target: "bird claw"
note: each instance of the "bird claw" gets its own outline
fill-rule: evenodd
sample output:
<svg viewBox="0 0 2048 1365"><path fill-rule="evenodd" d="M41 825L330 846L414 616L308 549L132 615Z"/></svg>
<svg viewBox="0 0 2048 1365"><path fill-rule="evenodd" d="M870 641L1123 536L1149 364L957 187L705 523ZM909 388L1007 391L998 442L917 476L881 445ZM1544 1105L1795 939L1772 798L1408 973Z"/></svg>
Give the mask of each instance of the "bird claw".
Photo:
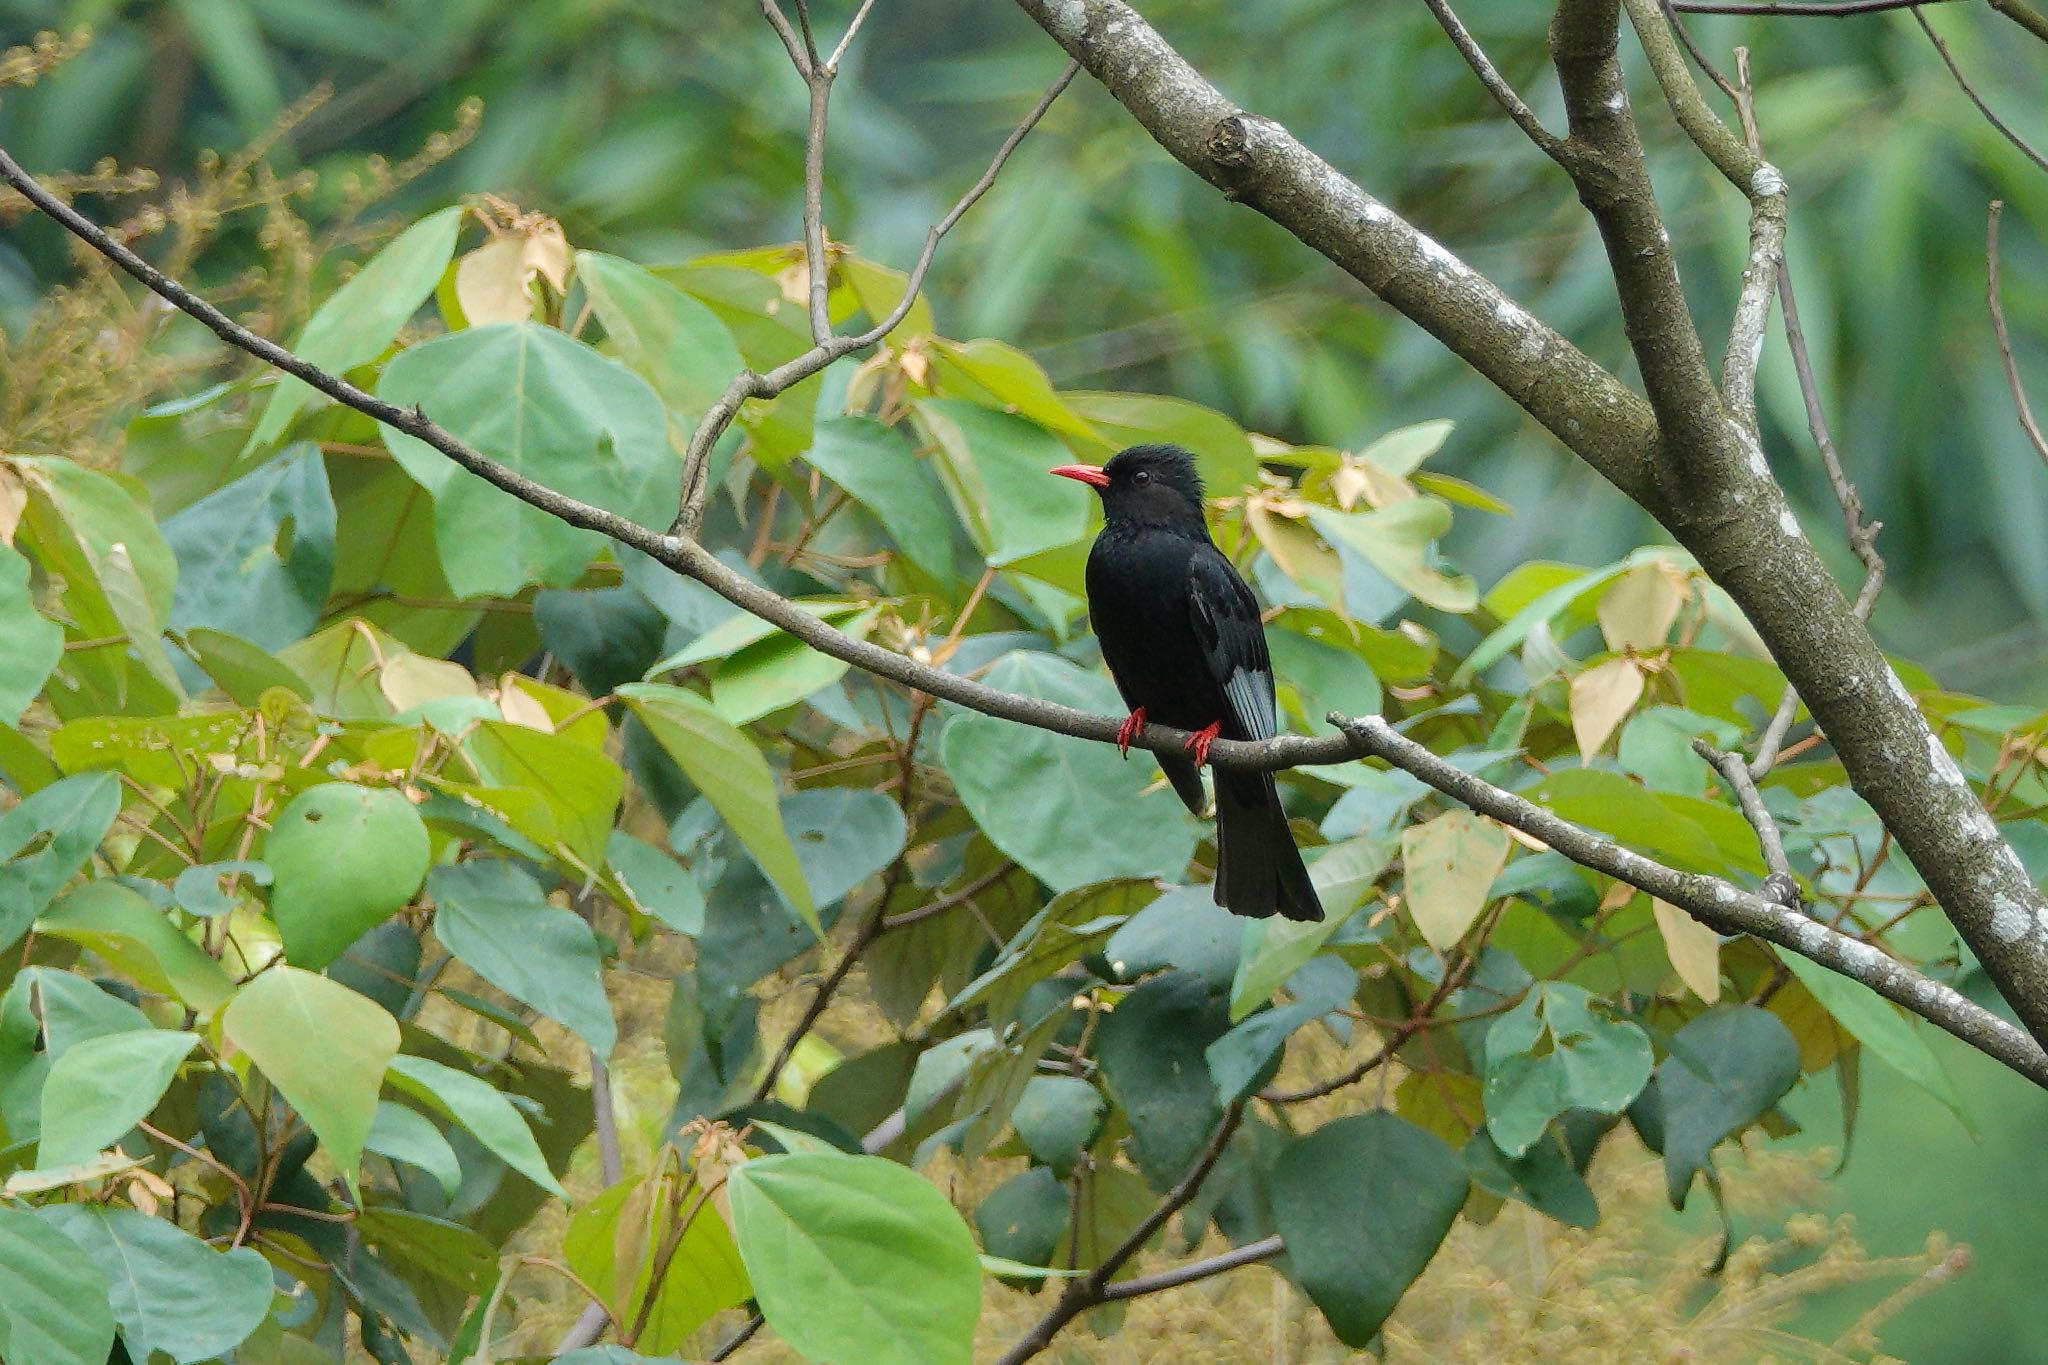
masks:
<svg viewBox="0 0 2048 1365"><path fill-rule="evenodd" d="M1146 725L1146 712L1142 706L1131 711L1119 730L1116 741L1121 755L1127 759L1129 748L1133 740Z"/></svg>
<svg viewBox="0 0 2048 1365"><path fill-rule="evenodd" d="M1213 741L1220 736L1220 720L1191 735L1185 746L1193 755L1197 766L1207 765L1209 749Z"/></svg>

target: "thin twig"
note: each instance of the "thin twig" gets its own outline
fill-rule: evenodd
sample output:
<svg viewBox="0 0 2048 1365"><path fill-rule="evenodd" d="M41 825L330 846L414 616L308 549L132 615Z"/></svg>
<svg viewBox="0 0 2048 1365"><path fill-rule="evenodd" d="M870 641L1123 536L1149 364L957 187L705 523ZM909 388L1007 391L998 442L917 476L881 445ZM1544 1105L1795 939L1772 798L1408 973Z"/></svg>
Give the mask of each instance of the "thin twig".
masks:
<svg viewBox="0 0 2048 1365"><path fill-rule="evenodd" d="M1554 161L1564 156L1565 141L1549 130L1504 77L1446 0L1424 0L1428 7L1468 65L1500 106L1533 143Z"/></svg>
<svg viewBox="0 0 2048 1365"><path fill-rule="evenodd" d="M1195 1163L1125 1239L1085 1276L1070 1282L1052 1308L999 1360L998 1365L1018 1365L1042 1352L1074 1317L1106 1300L1108 1285L1116 1273L1183 1207L1192 1200L1226 1148L1243 1116L1244 1103L1230 1105Z"/></svg>
<svg viewBox="0 0 2048 1365"><path fill-rule="evenodd" d="M1672 0L1672 9L1687 13L1767 17L1807 17L1844 18L1904 9L1917 9L1924 4L1940 4L1945 0L1742 0ZM2023 0L1989 0L1990 8L2005 16L2043 41L2048 43L2048 18Z"/></svg>
<svg viewBox="0 0 2048 1365"><path fill-rule="evenodd" d="M1707 56L1681 19L1671 0L1659 0L1673 31L1684 46L1696 66L1733 102L1737 97L1735 86Z"/></svg>
<svg viewBox="0 0 2048 1365"><path fill-rule="evenodd" d="M830 71L836 72L842 60L875 4L875 0L863 0L863 2L825 63L826 68Z"/></svg>
<svg viewBox="0 0 2048 1365"><path fill-rule="evenodd" d="M1169 1289L1272 1258L1285 1250L1283 1238L1274 1235L1216 1255L1150 1275L1110 1284L1102 1292L1102 1300L1110 1302L1125 1300Z"/></svg>
<svg viewBox="0 0 2048 1365"><path fill-rule="evenodd" d="M1992 201L1989 210L1986 250L1988 270L1987 298L1998 347L2021 427L2044 461L2048 461L2048 441L2033 414L2023 382L2019 373L2002 303L1999 238L2003 201Z"/></svg>
<svg viewBox="0 0 2048 1365"><path fill-rule="evenodd" d="M1702 738L1694 738L1692 745L1694 751L1720 774L1736 797L1742 813L1755 832L1768 870L1773 877L1782 878L1781 887L1788 886L1796 896L1796 883L1776 821L1764 805L1754 777L1740 754L1722 751Z"/></svg>
<svg viewBox="0 0 2048 1365"><path fill-rule="evenodd" d="M708 1362L722 1362L728 1359L751 1339L765 1323L764 1316L757 1311L730 1337L722 1343L706 1358Z"/></svg>
<svg viewBox="0 0 2048 1365"><path fill-rule="evenodd" d="M882 917L881 932L889 932L918 923L973 900L977 896L1008 877L1018 867L1014 861L1005 859L996 866L959 889L941 896L925 905L893 915Z"/></svg>
<svg viewBox="0 0 2048 1365"><path fill-rule="evenodd" d="M1320 1098L1358 1082L1387 1062L1417 1033L1428 1027L1435 1012L1462 983L1477 960L1468 952L1438 983L1428 998L1404 1020L1373 1054L1340 1075L1295 1091L1264 1090L1257 1097L1272 1104L1292 1104Z"/></svg>
<svg viewBox="0 0 2048 1365"><path fill-rule="evenodd" d="M1937 51L1958 85L1987 121L2016 148L2039 168L2048 172L2048 156L2033 146L1994 111L1962 71L1947 45L1917 6L1912 9L1913 17Z"/></svg>
<svg viewBox="0 0 2048 1365"><path fill-rule="evenodd" d="M902 295L887 316L861 333L826 336L806 352L763 374L743 369L713 404L692 435L685 454L682 504L669 533L679 536L694 536L709 492L709 455L748 399L773 397L825 368L834 360L882 340L904 320L917 300L941 240L993 184L1016 149L1078 73L1080 63L1071 61L1024 119L1001 144L984 173L927 234L921 253L910 271Z"/></svg>

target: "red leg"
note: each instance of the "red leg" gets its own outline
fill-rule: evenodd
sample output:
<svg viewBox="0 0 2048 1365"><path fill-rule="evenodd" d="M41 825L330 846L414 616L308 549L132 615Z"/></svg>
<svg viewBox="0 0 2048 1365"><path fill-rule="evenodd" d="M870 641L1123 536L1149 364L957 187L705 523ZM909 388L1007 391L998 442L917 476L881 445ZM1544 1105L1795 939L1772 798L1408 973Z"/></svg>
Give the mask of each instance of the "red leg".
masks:
<svg viewBox="0 0 2048 1365"><path fill-rule="evenodd" d="M1220 734L1220 719L1192 735L1185 746L1193 755L1198 766L1206 764L1210 745Z"/></svg>
<svg viewBox="0 0 2048 1365"><path fill-rule="evenodd" d="M1117 737L1117 744L1122 755L1127 758L1131 742L1146 724L1146 712L1142 706L1131 711L1127 719L1120 728Z"/></svg>

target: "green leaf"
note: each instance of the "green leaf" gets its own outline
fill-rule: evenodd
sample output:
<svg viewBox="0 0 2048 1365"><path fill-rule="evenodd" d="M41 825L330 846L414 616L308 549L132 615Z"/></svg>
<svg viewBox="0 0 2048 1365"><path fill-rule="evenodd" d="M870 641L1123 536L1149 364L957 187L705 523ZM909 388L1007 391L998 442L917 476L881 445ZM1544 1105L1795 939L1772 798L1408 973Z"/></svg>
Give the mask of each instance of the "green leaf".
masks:
<svg viewBox="0 0 2048 1365"><path fill-rule="evenodd" d="M233 995L234 985L221 965L129 887L105 878L83 883L56 901L38 920L38 933L85 945L145 989L175 998L202 1014L212 1014Z"/></svg>
<svg viewBox="0 0 2048 1365"><path fill-rule="evenodd" d="M1359 452L1360 457L1370 461L1388 473L1404 477L1411 474L1441 449L1455 428L1455 423L1447 419L1435 419L1396 429L1380 436Z"/></svg>
<svg viewBox="0 0 2048 1365"><path fill-rule="evenodd" d="M1204 979L1173 971L1143 983L1100 1021L1095 1048L1105 1084L1134 1129L1132 1157L1154 1187L1165 1188L1184 1174L1220 1123L1222 1111L1204 1051L1230 1029L1223 1000Z"/></svg>
<svg viewBox="0 0 2048 1365"><path fill-rule="evenodd" d="M1032 1267L1051 1261L1070 1222L1073 1196L1060 1174L1044 1166L1033 1166L1005 1181L986 1196L975 1210L975 1224L987 1253L982 1264L998 1274L1012 1273L1011 1266Z"/></svg>
<svg viewBox="0 0 2048 1365"><path fill-rule="evenodd" d="M154 1352L164 1352L180 1365L188 1365L222 1356L244 1342L267 1317L274 1293L272 1270L259 1252L245 1246L221 1253L170 1222L129 1209L80 1204L46 1206L37 1213L90 1255L107 1282L112 1311L130 1359L148 1362Z"/></svg>
<svg viewBox="0 0 2048 1365"><path fill-rule="evenodd" d="M334 565L336 514L321 451L311 442L302 443L162 522L163 536L178 560L178 581L168 624L174 629L231 631L262 649L275 650L303 638L317 626L329 594Z"/></svg>
<svg viewBox="0 0 2048 1365"><path fill-rule="evenodd" d="M774 775L755 745L696 694L670 685L624 684L618 691L656 740L723 817L766 877L821 938L822 932L799 859L783 824Z"/></svg>
<svg viewBox="0 0 2048 1365"><path fill-rule="evenodd" d="M651 384L679 428L686 433L746 365L730 333L708 306L635 263L617 257L581 250L575 256L575 274L619 359Z"/></svg>
<svg viewBox="0 0 2048 1365"><path fill-rule="evenodd" d="M34 1022L40 1018L44 1054L53 1062L62 1058L71 1048L94 1038L151 1029L152 1021L131 1003L75 973L34 965L19 972L9 990L9 1000L19 999L24 1005L23 1017L30 1026L28 1044L34 1046Z"/></svg>
<svg viewBox="0 0 2048 1365"><path fill-rule="evenodd" d="M154 516L129 483L65 457L11 459L29 496L14 545L28 548L51 578L62 583L61 604L75 639L124 638L126 646L84 652L59 661L57 675L102 681L94 703L121 710L173 710L180 694L178 680L160 635L174 598L177 561L159 531ZM130 663L140 663L143 676L133 675Z"/></svg>
<svg viewBox="0 0 2048 1365"><path fill-rule="evenodd" d="M1227 1105L1247 1098L1273 1074L1288 1040L1296 1030L1351 1001L1357 982L1349 967L1332 959L1320 965L1334 965L1326 979L1318 974L1313 987L1288 1004L1250 1016L1208 1046L1204 1056L1220 1102Z"/></svg>
<svg viewBox="0 0 2048 1365"><path fill-rule="evenodd" d="M1379 1111L1336 1120L1285 1148L1273 1170L1271 1196L1275 1225L1285 1241L1295 1276L1342 1342L1353 1347L1366 1347L1434 1254L1466 1199L1469 1184L1457 1155L1442 1140L1391 1113Z"/></svg>
<svg viewBox="0 0 2048 1365"><path fill-rule="evenodd" d="M1838 1023L1885 1062L1950 1109L1973 1135L1978 1130L1954 1084L1909 1018L1867 986L1786 949L1777 948L1777 955Z"/></svg>
<svg viewBox="0 0 2048 1365"><path fill-rule="evenodd" d="M496 1249L475 1230L449 1219L401 1208L374 1207L361 1210L355 1227L362 1239L388 1258L475 1296L491 1293L498 1267Z"/></svg>
<svg viewBox="0 0 2048 1365"><path fill-rule="evenodd" d="M1025 924L997 956L996 960L948 1003L949 1012L984 1002L991 1025L1001 1028L1013 1018L1017 1006L1033 985L1104 945L1119 926L1158 897L1157 887L1148 880L1125 879L1099 883L1062 893Z"/></svg>
<svg viewBox="0 0 2048 1365"><path fill-rule="evenodd" d="M1735 807L1671 792L1649 791L1618 773L1584 768L1555 771L1524 793L1527 798L1566 819L1593 827L1623 845L1691 871L1760 878L1765 871L1753 831Z"/></svg>
<svg viewBox="0 0 2048 1365"><path fill-rule="evenodd" d="M1032 1158L1050 1168L1062 1180L1070 1173L1083 1151L1094 1141L1101 1128L1106 1106L1100 1091L1079 1077L1043 1075L1030 1078L1009 1117L1014 1128ZM1000 1251L1001 1255L1027 1260L1042 1259L1012 1251Z"/></svg>
<svg viewBox="0 0 2048 1365"><path fill-rule="evenodd" d="M847 662L825 654L787 634L779 632L735 652L720 665L711 685L711 702L720 714L735 725L744 725L811 697L838 681L849 669ZM879 608L867 608L833 622L843 633L865 641L880 616Z"/></svg>
<svg viewBox="0 0 2048 1365"><path fill-rule="evenodd" d="M392 240L319 306L293 344L294 353L331 373L341 373L376 359L434 290L452 256L464 209L452 206L427 216ZM268 444L280 436L314 390L297 379L281 375L248 442L247 450Z"/></svg>
<svg viewBox="0 0 2048 1365"><path fill-rule="evenodd" d="M1597 1202L1583 1175L1573 1166L1564 1133L1553 1130L1535 1142L1521 1158L1505 1156L1483 1128L1468 1141L1463 1151L1464 1163L1473 1181L1500 1198L1515 1198L1571 1227L1591 1228L1597 1225L1600 1216Z"/></svg>
<svg viewBox="0 0 2048 1365"><path fill-rule="evenodd" d="M625 786L624 772L609 757L575 739L502 720L484 720L469 731L462 745L486 786L521 789L538 795L546 820L514 819L514 827L548 848L566 847L578 867L591 869L601 862Z"/></svg>
<svg viewBox="0 0 2048 1365"><path fill-rule="evenodd" d="M1124 761L1113 746L1071 738L981 715L959 715L947 725L941 745L942 761L969 812L989 840L1058 892L1117 877L1154 877L1179 881L1195 848L1196 826L1169 789L1151 790L1156 772L1148 757ZM999 660L987 675L988 685L1101 713L1122 710L1111 682L1055 655L1020 650Z"/></svg>
<svg viewBox="0 0 2048 1365"><path fill-rule="evenodd" d="M814 905L834 905L870 877L884 871L903 849L908 831L901 808L880 791L848 788L815 788L794 793L781 802L783 822L793 842Z"/></svg>
<svg viewBox="0 0 2048 1365"><path fill-rule="evenodd" d="M1464 613L1478 604L1477 584L1468 574L1447 574L1435 565L1435 542L1451 528L1450 506L1434 498L1418 497L1366 512L1346 513L1310 504L1309 521L1331 542L1354 551L1420 602L1447 612Z"/></svg>
<svg viewBox="0 0 2048 1365"><path fill-rule="evenodd" d="M1048 471L1068 460L1066 446L1042 427L1023 418L958 399L926 399L915 404L916 419L938 451L933 463L961 521L985 559L997 567L1080 538L1085 532L1092 494L1074 481L1050 477Z"/></svg>
<svg viewBox="0 0 2048 1365"><path fill-rule="evenodd" d="M27 560L10 545L0 542L0 638L9 642L6 651L0 655L0 719L12 725L38 694L63 653L64 629L37 612L29 586L30 569Z"/></svg>
<svg viewBox="0 0 2048 1365"><path fill-rule="evenodd" d="M1542 982L1532 989L1515 1008L1495 1020L1485 1035L1484 1092L1488 1132L1504 1154L1515 1159L1528 1151L1554 1117L1573 1107L1614 1115L1627 1107L1641 1093L1651 1074L1652 1050L1648 1037L1634 1024L1608 1020L1593 1012L1589 992L1570 983Z"/></svg>
<svg viewBox="0 0 2048 1365"><path fill-rule="evenodd" d="M691 872L663 851L620 831L613 831L607 843L607 861L616 881L628 898L628 904L677 932L695 937L703 931L705 916L704 894Z"/></svg>
<svg viewBox="0 0 2048 1365"><path fill-rule="evenodd" d="M291 666L251 642L225 631L197 628L181 633L176 640L200 670L238 705L254 708L260 704L263 694L272 687L281 687L305 700L312 700L312 688Z"/></svg>
<svg viewBox="0 0 2048 1365"><path fill-rule="evenodd" d="M511 1167L550 1193L566 1200L567 1196L548 1166L525 1120L498 1089L469 1073L420 1057L400 1054L389 1059L389 1077L403 1089L440 1110Z"/></svg>
<svg viewBox="0 0 2048 1365"><path fill-rule="evenodd" d="M120 781L112 772L75 775L47 785L0 816L0 899L0 951L18 941L65 883L83 868L109 830L121 807Z"/></svg>
<svg viewBox="0 0 2048 1365"><path fill-rule="evenodd" d="M406 1162L433 1177L449 1200L453 1202L462 1182L462 1169L454 1150L433 1122L412 1108L380 1099L364 1149L394 1160Z"/></svg>
<svg viewBox="0 0 2048 1365"><path fill-rule="evenodd" d="M43 1087L43 1122L36 1160L40 1169L84 1162L128 1133L157 1106L182 1063L199 1041L196 1034L152 1029L101 1036L76 1044L56 1060Z"/></svg>
<svg viewBox="0 0 2048 1365"><path fill-rule="evenodd" d="M661 401L645 382L624 367L553 328L522 323L494 325L460 332L408 349L386 366L378 396L400 406L420 405L446 429L503 465L557 491L648 525L666 525L679 498L680 460L671 447ZM575 578L606 543L598 533L574 528L492 486L415 438L387 431L386 440L398 462L433 497L439 554L449 585L458 597L514 594L530 583L561 587Z"/></svg>
<svg viewBox="0 0 2048 1365"><path fill-rule="evenodd" d="M608 1189L578 1209L562 1244L567 1262L617 1311L630 1316L649 1293L654 1257L667 1231L667 1212L644 1181L624 1181ZM653 1351L674 1350L718 1311L746 1302L752 1292L746 1271L725 1220L707 1205L692 1218L675 1248L637 1344ZM620 1226L629 1217L638 1223Z"/></svg>
<svg viewBox="0 0 2048 1365"><path fill-rule="evenodd" d="M1654 1091L1661 1113L1668 1196L1675 1208L1682 1208L1696 1172L1709 1165L1712 1149L1722 1140L1761 1118L1788 1093L1800 1075L1798 1044L1777 1016L1751 1005L1716 1008L1689 1021L1671 1039L1671 1054L1657 1067Z"/></svg>
<svg viewBox="0 0 2048 1365"><path fill-rule="evenodd" d="M1350 717L1379 713L1382 697L1379 681L1358 655L1331 643L1323 643L1290 629L1266 632L1281 703L1292 713L1305 733L1316 733L1324 727L1327 715L1334 710Z"/></svg>
<svg viewBox="0 0 2048 1365"><path fill-rule="evenodd" d="M603 985L601 952L591 926L574 912L549 904L540 886L517 866L502 860L479 860L436 868L427 879L427 889L436 904L435 932L446 947L492 985L577 1032L601 1059L609 1056L616 1040L616 1025Z"/></svg>
<svg viewBox="0 0 2048 1365"><path fill-rule="evenodd" d="M1486 906L1490 888L1504 866L1510 851L1510 841L1504 828L1470 811L1454 809L1421 824L1408 826L1401 835L1408 909L1426 943L1442 953L1459 941Z"/></svg>
<svg viewBox="0 0 2048 1365"><path fill-rule="evenodd" d="M26 1365L106 1365L115 1338L115 1320L110 1308L107 1283L84 1249L36 1213L0 1205L0 1358Z"/></svg>
<svg viewBox="0 0 2048 1365"><path fill-rule="evenodd" d="M328 979L296 967L277 964L256 977L238 992L223 1014L225 1038L245 1053L308 1123L335 1164L353 1184L357 1163L375 1116L383 1075L399 1046L399 1028L392 1016L363 996Z"/></svg>
<svg viewBox="0 0 2048 1365"><path fill-rule="evenodd" d="M946 501L946 494L931 463L919 458L901 433L869 418L843 417L818 422L806 460L873 514L904 555L943 583L954 579L954 519Z"/></svg>
<svg viewBox="0 0 2048 1365"><path fill-rule="evenodd" d="M946 1197L925 1180L899 1165L874 1157L782 1155L758 1158L734 1170L727 1183L736 1239L763 1315L783 1340L809 1359L879 1365L942 1365L970 1362L981 1297L981 1273L974 1239Z"/></svg>
<svg viewBox="0 0 2048 1365"><path fill-rule="evenodd" d="M310 971L325 968L361 935L407 904L422 883L431 851L424 824L409 800L397 790L324 782L299 794L277 817L261 850L275 877L270 903L289 960Z"/></svg>

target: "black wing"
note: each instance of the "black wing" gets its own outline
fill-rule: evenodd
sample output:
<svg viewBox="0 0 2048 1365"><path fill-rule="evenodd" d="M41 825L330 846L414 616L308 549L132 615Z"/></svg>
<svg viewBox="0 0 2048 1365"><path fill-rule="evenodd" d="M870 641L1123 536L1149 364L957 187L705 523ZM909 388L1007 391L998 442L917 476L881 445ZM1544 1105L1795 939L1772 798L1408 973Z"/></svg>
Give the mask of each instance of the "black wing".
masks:
<svg viewBox="0 0 2048 1365"><path fill-rule="evenodd" d="M1195 552L1188 565L1190 614L1203 657L1227 707L1225 737L1252 740L1271 738L1278 732L1271 665L1258 604L1249 587L1219 551L1206 543Z"/></svg>

